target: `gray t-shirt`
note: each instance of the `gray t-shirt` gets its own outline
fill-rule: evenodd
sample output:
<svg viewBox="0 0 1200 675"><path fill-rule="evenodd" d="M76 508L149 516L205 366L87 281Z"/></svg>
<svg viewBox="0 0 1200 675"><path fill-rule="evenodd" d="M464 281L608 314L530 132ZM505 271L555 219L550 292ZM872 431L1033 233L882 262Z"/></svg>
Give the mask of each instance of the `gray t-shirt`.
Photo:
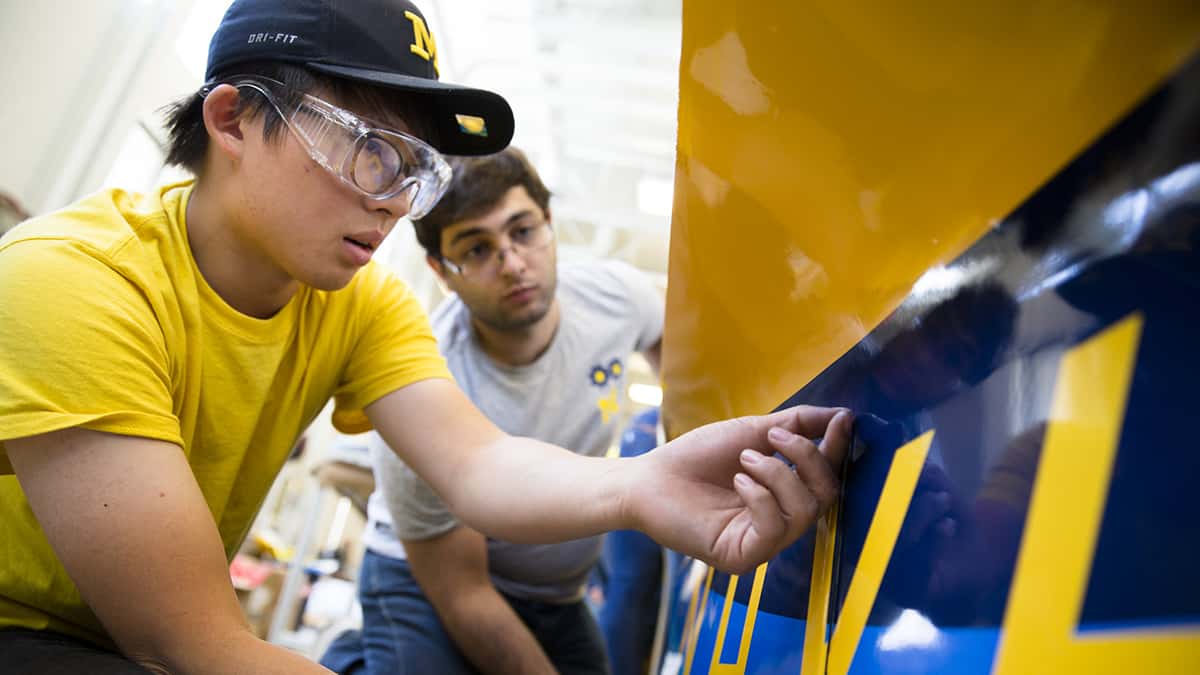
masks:
<svg viewBox="0 0 1200 675"><path fill-rule="evenodd" d="M515 368L496 364L477 346L466 306L455 296L445 300L430 317L441 350L458 384L489 419L508 434L537 438L588 456L603 456L614 440L619 409L626 404L624 371L630 352L646 350L662 337L663 300L647 277L625 263L609 261L559 267L557 295L561 310L559 327L548 349L532 364ZM370 499L365 544L376 553L397 558L406 557L400 539L428 539L452 530L458 522L435 492L373 434L369 444L377 487ZM555 602L579 600L588 575L600 553L600 536L553 545L521 545L488 538L489 570L496 588L515 597Z"/></svg>

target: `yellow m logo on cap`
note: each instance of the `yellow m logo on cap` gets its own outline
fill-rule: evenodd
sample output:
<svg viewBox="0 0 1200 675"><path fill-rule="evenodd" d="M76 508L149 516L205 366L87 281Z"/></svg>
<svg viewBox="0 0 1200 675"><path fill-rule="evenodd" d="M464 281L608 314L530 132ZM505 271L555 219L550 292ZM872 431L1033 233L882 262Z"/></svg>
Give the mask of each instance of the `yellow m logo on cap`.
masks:
<svg viewBox="0 0 1200 675"><path fill-rule="evenodd" d="M433 63L436 72L440 77L440 69L438 65L436 43L421 16L406 10L405 17L413 23L414 41L410 47L410 51Z"/></svg>

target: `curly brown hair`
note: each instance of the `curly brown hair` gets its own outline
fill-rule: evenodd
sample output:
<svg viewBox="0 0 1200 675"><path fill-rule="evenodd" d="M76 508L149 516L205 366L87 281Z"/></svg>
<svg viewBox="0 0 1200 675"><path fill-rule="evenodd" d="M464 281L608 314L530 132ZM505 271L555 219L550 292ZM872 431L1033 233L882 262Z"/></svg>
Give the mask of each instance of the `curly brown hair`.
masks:
<svg viewBox="0 0 1200 675"><path fill-rule="evenodd" d="M413 221L418 241L431 257L441 259L441 234L444 229L458 222L484 215L496 206L510 189L516 186L524 186L531 199L547 214L551 194L523 152L515 147L510 146L499 153L478 157L446 157L455 171L450 187L432 211L423 218Z"/></svg>

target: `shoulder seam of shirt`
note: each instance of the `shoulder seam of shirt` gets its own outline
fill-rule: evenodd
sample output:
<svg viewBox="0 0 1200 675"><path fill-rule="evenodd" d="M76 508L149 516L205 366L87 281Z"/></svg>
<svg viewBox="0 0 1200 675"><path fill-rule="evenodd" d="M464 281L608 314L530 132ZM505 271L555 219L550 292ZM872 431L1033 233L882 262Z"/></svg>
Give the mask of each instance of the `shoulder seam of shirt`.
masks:
<svg viewBox="0 0 1200 675"><path fill-rule="evenodd" d="M172 229L170 220L164 211L157 210L152 213L138 215L127 219L131 231L129 235L114 243L110 250L109 255L114 258L118 257L132 241L140 241L139 236L145 226L149 223L162 223L168 229ZM188 250L189 257L192 255L189 242L185 241L184 245Z"/></svg>
<svg viewBox="0 0 1200 675"><path fill-rule="evenodd" d="M19 244L37 242L62 242L92 257L117 271L115 267L116 259L131 240L137 238L132 235L124 238L106 250L96 246L90 242L69 236L59 235L35 235L37 236L24 237L7 243L0 248L0 252L10 249Z"/></svg>

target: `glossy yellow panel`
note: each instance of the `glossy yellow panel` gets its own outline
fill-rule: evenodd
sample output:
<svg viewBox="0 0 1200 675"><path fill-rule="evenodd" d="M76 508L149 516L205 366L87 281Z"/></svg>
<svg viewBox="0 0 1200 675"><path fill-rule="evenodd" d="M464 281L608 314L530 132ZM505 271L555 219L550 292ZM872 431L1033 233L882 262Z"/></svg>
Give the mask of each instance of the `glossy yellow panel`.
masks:
<svg viewBox="0 0 1200 675"><path fill-rule="evenodd" d="M816 525L816 536L807 612L803 654L800 675L825 675L827 659L827 632L824 628L829 625L830 611L830 598L833 582L833 564L836 550L837 526L840 508L836 503Z"/></svg>
<svg viewBox="0 0 1200 675"><path fill-rule="evenodd" d="M914 439L896 451L875 511L838 620L828 646L827 674L842 675L848 672L881 583L890 562L893 550L913 497L922 468L925 464L934 433L929 431Z"/></svg>
<svg viewBox="0 0 1200 675"><path fill-rule="evenodd" d="M943 2L928 3L746 2L684 0L677 169L664 358L665 415L671 435L724 416L765 412L783 401L865 335L899 303L926 268L953 258L1032 193L1200 47L1200 3L1091 1Z"/></svg>

